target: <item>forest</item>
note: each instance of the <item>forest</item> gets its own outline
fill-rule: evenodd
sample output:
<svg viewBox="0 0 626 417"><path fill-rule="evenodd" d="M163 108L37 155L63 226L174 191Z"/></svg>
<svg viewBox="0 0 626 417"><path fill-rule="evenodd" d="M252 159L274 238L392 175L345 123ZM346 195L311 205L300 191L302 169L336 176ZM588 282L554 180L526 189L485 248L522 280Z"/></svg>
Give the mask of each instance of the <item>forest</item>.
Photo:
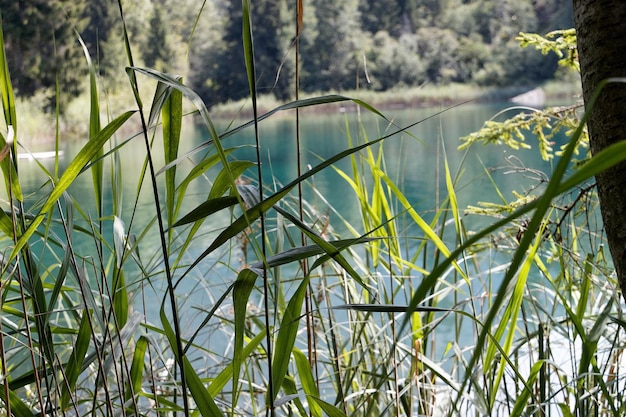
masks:
<svg viewBox="0 0 626 417"><path fill-rule="evenodd" d="M534 86L559 76L556 55L544 56L533 48L521 49L516 38L520 32L544 33L573 26L572 2L565 0L349 0L340 2L329 0L306 0L303 4L303 29L298 38L300 55L299 66L300 90L304 92L346 91L359 88L380 91L431 84L464 83L482 86ZM117 2L80 0L35 0L27 2L0 0L10 72L22 74L14 86L20 97L47 97L48 105L56 100L55 87L57 80L65 102L84 91L86 67L77 34L83 39L97 64L99 73L109 79L109 90L125 85L123 32ZM233 0L212 0L205 2L189 0L138 0L124 3L126 28L136 49L136 64L179 75L210 105L244 97L249 93L244 69L240 2ZM271 94L280 100L292 98L294 89L295 2L283 0L254 0L251 11L256 53L257 83L260 94Z"/></svg>

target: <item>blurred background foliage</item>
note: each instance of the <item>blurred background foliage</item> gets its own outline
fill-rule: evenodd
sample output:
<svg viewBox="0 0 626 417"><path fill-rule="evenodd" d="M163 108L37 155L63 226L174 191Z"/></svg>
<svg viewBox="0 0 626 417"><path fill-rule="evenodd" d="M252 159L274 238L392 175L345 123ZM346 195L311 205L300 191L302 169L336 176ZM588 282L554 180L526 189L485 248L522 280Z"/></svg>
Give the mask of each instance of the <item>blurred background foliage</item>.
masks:
<svg viewBox="0 0 626 417"><path fill-rule="evenodd" d="M304 5L304 29L300 37L301 92L348 91L356 88L382 91L426 84L466 83L482 86L532 86L564 76L558 69L556 55L545 57L532 48L520 49L516 38L520 32L544 33L573 26L571 2L564 0L350 0L339 2L329 0L307 1ZM57 81L66 101L84 91L84 74L67 68L84 68L83 57L75 31L84 39L102 74L106 73L110 91L125 85L123 36L117 2L78 0L36 0L28 1L0 0L0 9L5 27L8 60L12 74L17 74L15 88L21 97L46 95L45 107L56 103L55 90ZM126 24L136 49L137 64L184 76L187 84L201 95L208 105L242 98L248 94L241 39L241 8L238 0L217 0L201 2L193 0L136 0L125 5ZM284 0L255 0L252 5L259 93L273 95L280 100L289 99L293 91L293 60L287 58L294 47L295 25L295 3Z"/></svg>

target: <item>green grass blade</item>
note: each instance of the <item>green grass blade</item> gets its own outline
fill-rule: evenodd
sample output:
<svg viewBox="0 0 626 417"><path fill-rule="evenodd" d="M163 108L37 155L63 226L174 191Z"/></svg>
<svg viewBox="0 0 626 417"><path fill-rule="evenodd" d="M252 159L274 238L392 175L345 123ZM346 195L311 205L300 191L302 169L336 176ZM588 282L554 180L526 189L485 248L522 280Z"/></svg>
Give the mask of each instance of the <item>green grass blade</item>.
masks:
<svg viewBox="0 0 626 417"><path fill-rule="evenodd" d="M323 248L316 244L300 247L292 248L275 255L271 256L266 259L266 265L270 268L275 267L302 260L314 256L326 253ZM360 238L356 239L347 239L331 241L327 242L338 250L347 248L358 243L365 243L377 240L372 238ZM255 262L250 265L250 269L261 269L263 266L263 262L259 261L260 262Z"/></svg>
<svg viewBox="0 0 626 417"><path fill-rule="evenodd" d="M335 246L328 242L296 217L277 206L274 208L283 216L289 220L309 238L317 245L330 257L336 262L358 283L364 288L367 289L367 287L360 276Z"/></svg>
<svg viewBox="0 0 626 417"><path fill-rule="evenodd" d="M238 400L239 388L239 381L240 369L244 359L243 351L243 347L245 328L246 314L248 307L248 301L258 275L250 269L244 269L239 273L234 285L233 292L234 324L234 329L235 333L233 347L232 376L233 395L232 396L232 408L235 409Z"/></svg>
<svg viewBox="0 0 626 417"><path fill-rule="evenodd" d="M329 158L306 172L284 187L255 206L249 209L241 216L233 222L224 230L220 234L204 252L197 258L193 262L182 275L184 277L207 256L232 238L236 236L244 230L255 220L270 209L287 195L298 184L309 178L347 156L355 153L367 147L391 137L388 135L369 142L341 152Z"/></svg>
<svg viewBox="0 0 626 417"><path fill-rule="evenodd" d="M172 225L172 227L176 227L191 223L193 223L203 219L219 211L237 204L239 200L235 197L221 197L217 198L214 198L204 202L187 214L182 217L182 218Z"/></svg>
<svg viewBox="0 0 626 417"><path fill-rule="evenodd" d="M219 155L213 154L204 158L199 162L195 164L187 176L182 180L178 186L177 191L179 198L176 200L177 202L175 213L175 217L177 217L183 203L187 188L192 181L200 176L210 168L220 162ZM233 152L236 148L230 148L223 150L226 156ZM172 163L165 165L170 167L174 164ZM164 172L162 170L158 172Z"/></svg>
<svg viewBox="0 0 626 417"><path fill-rule="evenodd" d="M229 163L228 170L222 169L215 178L213 185L209 194L209 199L220 197L229 189L231 188L231 184L229 175L233 175L235 178L239 178L247 169L256 165L253 161L233 161Z"/></svg>
<svg viewBox="0 0 626 417"><path fill-rule="evenodd" d="M250 0L242 0L242 38L244 53L244 57L250 93L253 102L253 106L255 109L255 117L256 115L256 94L257 90L256 85L256 79L254 55L254 49L252 31L251 8L251 4Z"/></svg>
<svg viewBox="0 0 626 417"><path fill-rule="evenodd" d="M88 142L81 150L72 161L44 203L39 213L30 224L28 228L20 238L13 249L9 258L10 260L14 259L27 243L45 217L53 208L56 202L69 187L92 159L102 146L134 113L134 111L130 111L123 114L114 120L102 130L98 134L94 140Z"/></svg>
<svg viewBox="0 0 626 417"><path fill-rule="evenodd" d="M98 98L98 92L96 78L96 69L92 62L88 49L79 34L76 34L81 45L88 65L90 86L90 107L89 140L94 140L101 129L100 118L100 112ZM103 202L103 163L101 159L103 155L103 149L102 146L92 159L93 162L91 167L93 184L99 218L102 216Z"/></svg>
<svg viewBox="0 0 626 417"><path fill-rule="evenodd" d="M322 96L293 101L279 106L256 118L257 123L266 119L277 113L290 110L335 103L347 101L351 101L362 106L377 115L388 120L384 115L372 107L367 105L363 102L346 96L338 95L326 95ZM197 146L180 157L172 163L178 163L201 151L213 145L213 141L209 140ZM221 140L231 136L254 125L255 120L252 120L219 135ZM417 122L398 131L385 136L383 139L389 138L409 129L422 122L427 119ZM143 69L136 69L149 75L151 70ZM160 173L170 167L166 166L158 172ZM374 141L372 144L378 142Z"/></svg>
<svg viewBox="0 0 626 417"><path fill-rule="evenodd" d="M15 103L15 98L13 89L4 45L3 26L2 18L0 13L0 96L2 100L2 105L4 114L4 118L7 126L12 126L14 134L17 136L17 119Z"/></svg>
<svg viewBox="0 0 626 417"><path fill-rule="evenodd" d="M0 398L5 404L8 403L10 404L11 412L12 416L17 417L35 417L35 414L31 410L13 390L9 390L9 395L8 402L5 396L6 390L4 384L0 384Z"/></svg>
<svg viewBox="0 0 626 417"><path fill-rule="evenodd" d="M173 89L168 95L163 104L162 111L162 127L165 162L167 164L177 159L179 146L181 137L182 119L182 107L183 95L179 90ZM174 224L175 216L175 196L176 186L175 182L176 172L176 166L173 166L165 172L166 180L166 201L168 225Z"/></svg>
<svg viewBox="0 0 626 417"><path fill-rule="evenodd" d="M186 357L183 357L184 368L184 372L188 388L196 404L198 410L203 417L222 417L223 415L217 406L213 398L209 393L196 372L194 368Z"/></svg>
<svg viewBox="0 0 626 417"><path fill-rule="evenodd" d="M136 342L133 355L133 359L131 365L129 385L125 391L125 402L131 401L131 393L137 394L141 392L143 378L143 374L145 367L145 357L149 344L149 340L144 336L140 336Z"/></svg>
<svg viewBox="0 0 626 417"><path fill-rule="evenodd" d="M319 405L328 417L346 417L346 415L343 411L331 404L326 402L319 398L310 396L308 396L310 402L311 400Z"/></svg>
<svg viewBox="0 0 626 417"><path fill-rule="evenodd" d="M526 408L528 400L533 394L529 387L532 387L540 373L541 370L545 363L545 360L539 360L534 363L532 367L528 378L524 385L524 389L523 389L521 394L517 396L514 407L511 413L510 417L519 417L523 415L528 412L528 409Z"/></svg>
<svg viewBox="0 0 626 417"><path fill-rule="evenodd" d="M304 299L308 288L309 276L307 275L301 282L297 289L290 300L284 313L277 336L275 340L274 356L272 362L272 368L273 372L271 376L273 385L275 389L274 393L275 399L287 373L292 352L298 331ZM267 402L272 404L272 401Z"/></svg>
<svg viewBox="0 0 626 417"><path fill-rule="evenodd" d="M320 398L319 393L314 379L309 361L302 351L294 347L293 351L292 351L300 380L304 392L309 399L309 406L312 417L322 417L322 410L318 403L314 401L311 401L311 398Z"/></svg>
<svg viewBox="0 0 626 417"><path fill-rule="evenodd" d="M214 378L208 388L209 394L215 398L232 378L233 372L233 363L231 362ZM242 359L248 358L258 347L265 338L266 336L266 331L262 331L251 340L248 343L243 349L241 355Z"/></svg>
<svg viewBox="0 0 626 417"><path fill-rule="evenodd" d="M14 92L9 71L5 48L1 11L0 12L0 96L6 125L9 130L7 134L11 137L6 138L0 133L0 154L6 155L1 157L0 166L3 172L7 190L11 188L13 195L18 201L22 201L23 197L14 163L8 155L3 154L11 148L13 155L17 155L17 135L18 131Z"/></svg>
<svg viewBox="0 0 626 417"><path fill-rule="evenodd" d="M70 403L71 395L76 389L76 383L81 372L84 360L88 351L91 338L91 330L87 314L90 314L88 309L85 309L81 318L77 336L71 355L66 365L65 372L66 381L62 384L61 405L61 409L65 411Z"/></svg>

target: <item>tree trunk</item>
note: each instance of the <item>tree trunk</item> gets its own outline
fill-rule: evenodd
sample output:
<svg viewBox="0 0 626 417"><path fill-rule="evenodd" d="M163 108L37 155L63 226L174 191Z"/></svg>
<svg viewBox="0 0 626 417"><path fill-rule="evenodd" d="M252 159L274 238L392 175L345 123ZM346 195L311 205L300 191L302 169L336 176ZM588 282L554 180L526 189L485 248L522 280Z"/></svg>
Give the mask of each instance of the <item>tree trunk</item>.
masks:
<svg viewBox="0 0 626 417"><path fill-rule="evenodd" d="M626 77L626 0L573 0L575 25L576 29L584 99L587 104L601 81L610 77ZM626 163L622 163L596 177L602 217L622 294L626 299ZM626 83L612 83L603 90L590 115L588 122L591 152L595 154L612 144L626 139Z"/></svg>

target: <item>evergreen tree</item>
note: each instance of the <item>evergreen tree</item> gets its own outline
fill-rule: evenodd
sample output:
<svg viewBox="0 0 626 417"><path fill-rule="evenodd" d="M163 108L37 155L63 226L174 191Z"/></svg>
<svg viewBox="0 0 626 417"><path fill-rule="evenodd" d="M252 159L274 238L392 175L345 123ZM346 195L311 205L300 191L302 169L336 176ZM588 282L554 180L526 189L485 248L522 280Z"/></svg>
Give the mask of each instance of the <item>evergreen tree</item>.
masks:
<svg viewBox="0 0 626 417"><path fill-rule="evenodd" d="M147 67L153 68L162 71L167 71L168 64L172 56L172 49L170 45L169 36L166 24L163 18L161 7L155 5L150 22L150 30L146 45L144 49L144 60Z"/></svg>
<svg viewBox="0 0 626 417"><path fill-rule="evenodd" d="M355 87L359 60L360 42L360 30L358 22L358 4L354 1L337 2L332 0L320 0L316 3L315 12L317 24L314 41L302 47L303 73L301 84L304 91L322 91L351 89Z"/></svg>
<svg viewBox="0 0 626 417"><path fill-rule="evenodd" d="M361 0L359 4L359 13L361 17L361 26L363 30L375 34L380 31L385 31L395 37L399 36L403 28L403 3L407 2L404 0Z"/></svg>
<svg viewBox="0 0 626 417"><path fill-rule="evenodd" d="M61 0L0 0L0 7L9 69L12 76L12 82L17 94L27 97L44 90L48 91L49 101L44 106L52 106L57 99L54 92L58 80L62 94L59 98L62 104L81 91L81 83L84 72L79 69L86 68L83 54L74 30L81 30L85 20L80 16L86 4L86 0L65 1Z"/></svg>
<svg viewBox="0 0 626 417"><path fill-rule="evenodd" d="M210 102L220 102L240 99L249 95L249 85L246 72L242 38L242 17L241 2L237 0L228 0L225 5L226 24L223 29L223 36L216 50L194 65L205 65L207 70L202 72L202 78L197 75L192 78L194 88L205 95ZM281 11L281 2L273 0L258 0L252 3L252 27L255 50L256 81L259 93L273 93L279 100L289 97L290 74L288 65L282 65L285 52L281 35L282 28Z"/></svg>

